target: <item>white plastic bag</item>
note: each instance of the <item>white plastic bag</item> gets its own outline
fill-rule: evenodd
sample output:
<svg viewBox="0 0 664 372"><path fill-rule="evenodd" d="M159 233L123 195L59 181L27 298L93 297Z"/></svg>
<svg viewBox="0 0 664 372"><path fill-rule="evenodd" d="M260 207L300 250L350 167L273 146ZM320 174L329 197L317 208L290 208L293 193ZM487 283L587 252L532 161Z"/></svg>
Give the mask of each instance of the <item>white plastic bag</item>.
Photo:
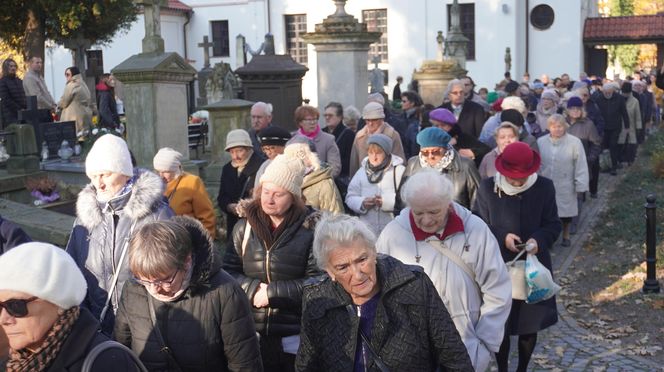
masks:
<svg viewBox="0 0 664 372"><path fill-rule="evenodd" d="M506 262L507 269L511 279L512 285L512 298L519 300L526 300L528 287L527 289L525 270L525 260L518 260L527 250L522 250L512 261Z"/></svg>
<svg viewBox="0 0 664 372"><path fill-rule="evenodd" d="M535 255L529 254L526 259L525 269L526 283L528 287L528 294L526 300L527 303L535 303L546 300L554 296L562 288L553 281L551 272L543 265L539 261Z"/></svg>

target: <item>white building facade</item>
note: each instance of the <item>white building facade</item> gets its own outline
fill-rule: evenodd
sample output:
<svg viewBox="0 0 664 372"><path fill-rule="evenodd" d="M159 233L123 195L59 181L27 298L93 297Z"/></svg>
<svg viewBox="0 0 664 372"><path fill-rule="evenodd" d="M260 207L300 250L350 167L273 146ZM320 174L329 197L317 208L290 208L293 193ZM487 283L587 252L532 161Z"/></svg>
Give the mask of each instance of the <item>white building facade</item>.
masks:
<svg viewBox="0 0 664 372"><path fill-rule="evenodd" d="M511 51L511 75L517 81L527 70L533 79L545 73L553 77L568 72L574 80L584 68L583 27L586 18L598 16L596 1L582 0L546 1L542 0L461 0L461 28L473 41L466 68L478 87L487 87L490 91L505 73L505 51L508 46ZM313 32L316 24L336 10L332 0L184 0L180 2L171 0L168 9L162 10L162 32L166 51L175 51L191 62L198 71L204 66L203 49L197 46L206 34L215 45L210 52L210 63L228 62L234 70L238 67L236 36L242 34L252 49L257 49L263 41L266 33L273 33L276 54L290 53L295 59L309 68L303 82L303 97L316 106L324 106L327 102L317 102L316 53L313 46L304 44L298 37L303 32ZM349 0L346 4L346 12L367 23L370 29L384 32L381 40L370 52L369 59L378 54L381 58L379 65L390 77L385 91L390 95L397 76L404 76L403 91L411 78L413 70L419 68L424 60L435 59L437 51L436 35L440 29L447 36L450 0ZM139 18L128 32L117 36L111 45L97 48L103 50L104 67L107 72L133 54L139 53L144 32L143 16ZM71 54L61 46L47 52L45 70L47 83L57 100L64 89L64 69L71 64ZM182 10L184 2L192 11ZM367 68L371 70L372 64L368 61ZM340 78L354 79L350 76Z"/></svg>

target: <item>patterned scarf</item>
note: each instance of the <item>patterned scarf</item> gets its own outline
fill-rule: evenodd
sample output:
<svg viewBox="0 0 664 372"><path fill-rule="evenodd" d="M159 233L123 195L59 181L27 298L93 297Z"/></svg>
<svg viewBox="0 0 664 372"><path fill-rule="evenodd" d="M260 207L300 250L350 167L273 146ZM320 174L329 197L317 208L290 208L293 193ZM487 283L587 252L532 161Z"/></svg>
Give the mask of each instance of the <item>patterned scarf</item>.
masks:
<svg viewBox="0 0 664 372"><path fill-rule="evenodd" d="M16 350L11 350L9 359L7 365L7 372L35 372L46 371L54 360L56 359L64 342L71 332L73 326L79 317L80 309L77 305L61 313L39 348L33 352L26 349Z"/></svg>
<svg viewBox="0 0 664 372"><path fill-rule="evenodd" d="M453 160L455 155L455 151L451 148L446 148L445 154L435 165L431 166L427 161L427 157L426 157L421 154L420 153L419 158L420 164L422 168L431 168L441 172L450 166Z"/></svg>
<svg viewBox="0 0 664 372"><path fill-rule="evenodd" d="M367 177L369 182L373 184L379 183L383 179L384 172L391 163L391 154L388 154L381 163L376 166L371 165L370 161L367 159L365 170Z"/></svg>

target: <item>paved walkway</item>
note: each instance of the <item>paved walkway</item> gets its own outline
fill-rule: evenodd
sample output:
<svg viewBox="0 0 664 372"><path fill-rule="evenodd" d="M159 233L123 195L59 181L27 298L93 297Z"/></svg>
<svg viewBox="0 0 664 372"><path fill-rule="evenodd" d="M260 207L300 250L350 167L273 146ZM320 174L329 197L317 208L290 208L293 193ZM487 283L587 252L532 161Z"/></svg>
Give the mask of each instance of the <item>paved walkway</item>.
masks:
<svg viewBox="0 0 664 372"><path fill-rule="evenodd" d="M664 371L664 367L644 358L624 353L621 348L604 341L589 331L578 326L571 314L566 311L560 299L558 303L559 323L539 333L537 345L529 366L530 371ZM577 234L571 236L571 247L562 247L559 241L552 251L552 256L555 278L564 276L579 251L589 237L593 226L596 222L599 215L605 208L610 193L616 186L622 177L622 171L618 177L600 174L600 191L597 199L588 198L582 209L580 223ZM510 370L514 371L518 363L516 351L516 337L511 342L513 348L510 363Z"/></svg>

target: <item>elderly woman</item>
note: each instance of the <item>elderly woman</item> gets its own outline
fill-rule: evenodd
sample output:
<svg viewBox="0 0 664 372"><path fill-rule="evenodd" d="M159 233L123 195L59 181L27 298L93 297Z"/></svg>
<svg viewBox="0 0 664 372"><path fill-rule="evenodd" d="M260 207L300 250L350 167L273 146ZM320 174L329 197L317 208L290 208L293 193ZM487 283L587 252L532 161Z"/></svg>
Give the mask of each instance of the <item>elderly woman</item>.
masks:
<svg viewBox="0 0 664 372"><path fill-rule="evenodd" d="M562 246L570 246L570 225L572 218L578 215L577 194L588 191L589 180L588 169L585 152L581 140L574 136L567 134L568 125L563 116L559 114L554 114L548 120L548 126L549 134L538 139L542 163L539 174L552 180L555 187L555 194L558 214L563 224Z"/></svg>
<svg viewBox="0 0 664 372"><path fill-rule="evenodd" d="M194 217L202 223L212 238L216 237L216 217L212 203L204 184L200 177L183 171L181 163L182 158L182 154L171 148L166 147L159 150L153 160L153 164L154 168L166 185L166 189L164 195L168 201L170 206L176 215L182 215Z"/></svg>
<svg viewBox="0 0 664 372"><path fill-rule="evenodd" d="M60 117L60 121L75 121L77 134L90 128L92 123L92 111L93 103L90 92L77 67L73 66L65 69L66 85L63 94L57 106L62 110Z"/></svg>
<svg viewBox="0 0 664 372"><path fill-rule="evenodd" d="M457 124L457 120L452 112L443 108L439 108L430 112L429 116L429 120L433 126L441 129L448 133L451 137L450 144L461 156L474 161L478 167L482 159L491 149L486 145L467 133L462 132L460 128Z"/></svg>
<svg viewBox="0 0 664 372"><path fill-rule="evenodd" d="M430 127L420 131L417 136L417 141L420 146L420 151L419 155L409 159L406 168L405 177L409 177L425 169L433 169L448 176L453 185L453 200L467 208L471 206L474 201L476 191L480 178L476 167L472 160L461 156L458 153L450 144L451 138L449 134L440 128L434 127Z"/></svg>
<svg viewBox="0 0 664 372"><path fill-rule="evenodd" d="M368 151L369 155L362 161L362 168L357 171L351 181L346 198L346 203L353 212L357 213L360 219L368 225L377 236L389 222L393 220L398 191L405 169L402 158L391 154L392 146L391 138L383 134L372 134L368 140L369 147Z"/></svg>
<svg viewBox="0 0 664 372"><path fill-rule="evenodd" d="M553 89L548 89L543 91L535 113L536 118L541 130L541 132L545 132L548 128L548 118L552 115L556 113L558 109L558 104L560 97L557 92Z"/></svg>
<svg viewBox="0 0 664 372"><path fill-rule="evenodd" d="M453 201L453 184L444 175L428 170L412 176L402 187L402 197L407 206L382 232L377 243L378 252L390 255L404 263L423 267L425 273L430 277L450 314L463 341L476 371L485 371L491 359L491 354L497 352L502 341L505 321L509 313L511 298L511 283L496 240L491 231L481 219Z"/></svg>
<svg viewBox="0 0 664 372"><path fill-rule="evenodd" d="M98 331L99 323L87 309L79 307L86 294L86 280L70 256L63 250L50 244L34 242L21 245L0 257L0 325L9 336L10 354L5 367L0 361L0 369L9 371L52 372L69 371L76 372L80 371L91 350L96 346L110 339ZM92 371L138 371L127 351L114 349L101 353L92 363Z"/></svg>
<svg viewBox="0 0 664 372"><path fill-rule="evenodd" d="M534 248L528 254L535 254L542 264L552 271L550 251L561 230L561 225L557 214L556 197L553 183L549 179L536 175L540 164L540 155L524 143L518 142L507 146L494 162L498 172L495 176L482 181L478 194L478 198L473 210L488 224L499 243L502 257L505 262L513 260L521 249L518 245L528 243ZM518 346L519 354L517 371L525 372L537 340L537 332L558 322L555 297L538 303L528 304L521 300L513 299L510 314L505 327L505 335L497 355L498 369L502 372L508 371L508 364L511 335L519 335Z"/></svg>
<svg viewBox="0 0 664 372"><path fill-rule="evenodd" d="M495 133L495 139L497 146L483 158L481 165L480 163L479 171L480 177L483 179L495 176L496 173L496 169L494 164L496 159L504 150L506 146L519 140L519 131L516 125L509 122L503 122L497 129Z"/></svg>
<svg viewBox="0 0 664 372"><path fill-rule="evenodd" d="M110 334L113 328L114 317L125 281L129 279L130 273L125 258L131 234L141 225L150 221L169 218L174 214L163 198L163 182L156 174L146 171L135 175L129 151L125 142L118 136L107 134L96 140L86 159L86 173L92 182L79 193L76 207L77 217L66 249L74 259L88 281L88 292L82 306L87 307L102 324L102 331Z"/></svg>
<svg viewBox="0 0 664 372"><path fill-rule="evenodd" d="M175 217L170 221L159 221L145 224L133 236L130 243L129 265L135 280L124 288L115 326L114 338L136 352L149 370L160 371L227 371L231 370L262 371L259 348L249 303L238 283L222 269L209 236L200 222L189 217Z"/></svg>
<svg viewBox="0 0 664 372"><path fill-rule="evenodd" d="M621 162L631 165L635 160L637 144L637 132L643 129L642 119L639 101L634 95L632 91L632 83L627 81L622 84L621 89L622 96L625 98L625 103L627 112L629 119L629 127L622 130L619 136L618 143L624 147L621 155Z"/></svg>
<svg viewBox="0 0 664 372"><path fill-rule="evenodd" d="M305 200L306 205L322 211L328 211L334 213L343 213L344 209L343 202L339 191L332 177L332 170L330 166L324 163L321 164L312 142L305 137L297 136L291 144L287 145L284 151L284 155L290 158L302 160L305 168L305 174L302 185L302 194Z"/></svg>
<svg viewBox="0 0 664 372"><path fill-rule="evenodd" d="M389 256L377 255L375 245L376 238L369 227L355 217L340 215L321 221L316 229L314 252L317 264L329 274L323 281L305 288L301 340L296 363L297 371L438 371L472 371L471 363L449 314L430 280L418 267L408 266Z"/></svg>
<svg viewBox="0 0 664 372"><path fill-rule="evenodd" d="M333 178L338 176L341 172L342 166L340 152L335 140L335 136L326 132L322 131L318 123L319 115L319 111L314 107L306 105L298 107L295 111L295 124L299 127L297 134L305 137L313 141L317 153L320 161L327 163L331 166Z"/></svg>
<svg viewBox="0 0 664 372"><path fill-rule="evenodd" d="M226 228L227 240L229 240L234 227L239 218L238 202L242 199L251 196L255 180L255 176L263 161L261 155L255 152L248 132L242 129L231 130L227 135L225 151L231 156L231 161L223 166L220 178L220 186L217 201L220 210L226 214Z"/></svg>
<svg viewBox="0 0 664 372"><path fill-rule="evenodd" d="M262 152L267 156L267 160L262 163L255 176L254 187L258 187L260 184L260 178L271 161L278 155L283 154L287 143L292 137L290 133L286 129L273 125L261 130L257 136L258 141Z"/></svg>
<svg viewBox="0 0 664 372"><path fill-rule="evenodd" d="M261 357L266 371L294 371L294 362L299 343L300 323L303 284L307 278L320 274L315 264L312 251L314 222L316 218L302 200L301 190L305 170L301 160L279 155L272 161L261 178L261 184L254 193L255 197L246 208L246 217L237 224L233 232L232 245L227 248L224 259L224 268L238 281L252 305L254 324L260 336Z"/></svg>

